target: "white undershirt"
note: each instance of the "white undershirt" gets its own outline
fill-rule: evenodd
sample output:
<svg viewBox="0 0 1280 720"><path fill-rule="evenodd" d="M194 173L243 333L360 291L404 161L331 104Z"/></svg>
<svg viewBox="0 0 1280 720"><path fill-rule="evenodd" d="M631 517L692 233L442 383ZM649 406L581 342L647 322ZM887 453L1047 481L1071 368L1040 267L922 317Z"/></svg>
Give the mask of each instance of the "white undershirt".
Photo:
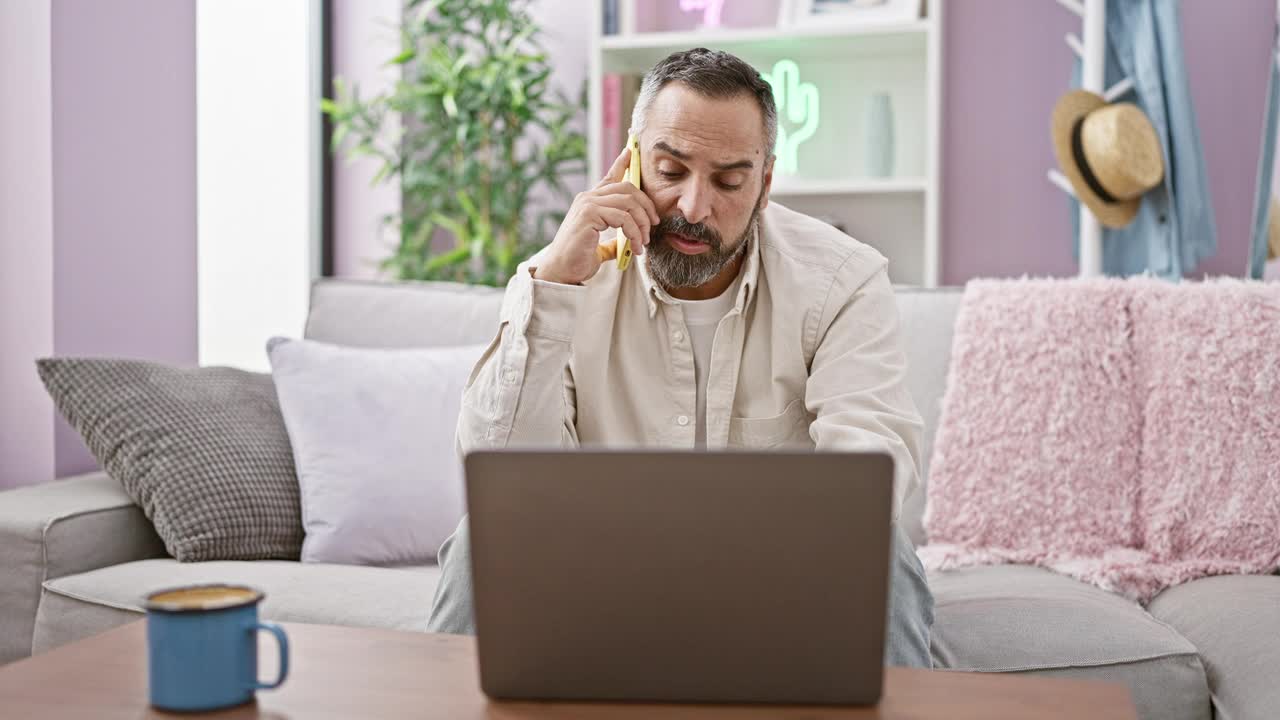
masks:
<svg viewBox="0 0 1280 720"><path fill-rule="evenodd" d="M717 297L705 300L673 300L683 308L685 322L694 358L696 386L696 414L695 447L706 448L706 392L713 345L718 324L735 304L739 282L735 280L733 284Z"/></svg>

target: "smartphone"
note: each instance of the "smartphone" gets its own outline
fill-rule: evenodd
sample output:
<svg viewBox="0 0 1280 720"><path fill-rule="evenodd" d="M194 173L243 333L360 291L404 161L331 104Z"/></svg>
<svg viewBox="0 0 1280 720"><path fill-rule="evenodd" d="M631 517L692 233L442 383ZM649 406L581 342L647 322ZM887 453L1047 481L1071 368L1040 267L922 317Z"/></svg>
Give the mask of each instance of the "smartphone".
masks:
<svg viewBox="0 0 1280 720"><path fill-rule="evenodd" d="M641 163L637 137L632 133L628 138L627 147L630 151L629 165L626 174L626 180L639 189L641 185ZM617 268L621 271L625 271L629 265L633 255L629 241L622 229L618 228L616 238L616 252Z"/></svg>

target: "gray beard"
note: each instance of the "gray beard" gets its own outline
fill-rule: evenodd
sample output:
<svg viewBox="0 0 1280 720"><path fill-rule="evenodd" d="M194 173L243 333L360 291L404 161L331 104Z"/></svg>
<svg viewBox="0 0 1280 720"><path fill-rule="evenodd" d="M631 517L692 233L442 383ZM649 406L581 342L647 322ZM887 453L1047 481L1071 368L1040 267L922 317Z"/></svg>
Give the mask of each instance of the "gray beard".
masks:
<svg viewBox="0 0 1280 720"><path fill-rule="evenodd" d="M721 245L711 243L708 251L698 255L683 254L661 238L652 241L646 249L645 256L648 270L653 279L666 289L701 287L716 277L731 263L744 254L750 241L758 227L759 203L757 203L746 228L735 245L727 249Z"/></svg>

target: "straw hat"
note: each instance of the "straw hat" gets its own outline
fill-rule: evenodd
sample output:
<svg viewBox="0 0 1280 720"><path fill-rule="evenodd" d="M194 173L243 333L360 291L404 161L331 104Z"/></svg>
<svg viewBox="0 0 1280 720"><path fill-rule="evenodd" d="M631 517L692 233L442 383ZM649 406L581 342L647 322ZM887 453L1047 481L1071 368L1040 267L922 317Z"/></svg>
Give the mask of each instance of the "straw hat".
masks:
<svg viewBox="0 0 1280 720"><path fill-rule="evenodd" d="M1051 130L1055 153L1059 164L1078 197L1106 227L1118 228L1128 224L1136 215L1142 195L1159 184L1165 174L1161 146L1155 130L1143 112L1133 103L1108 104L1099 94L1075 89L1065 94L1054 107Z"/></svg>

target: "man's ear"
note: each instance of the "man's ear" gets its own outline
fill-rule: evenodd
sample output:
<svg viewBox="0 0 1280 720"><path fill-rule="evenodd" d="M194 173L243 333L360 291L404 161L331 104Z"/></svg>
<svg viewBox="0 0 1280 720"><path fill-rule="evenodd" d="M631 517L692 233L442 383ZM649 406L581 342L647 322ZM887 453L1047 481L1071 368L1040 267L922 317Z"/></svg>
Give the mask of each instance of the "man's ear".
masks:
<svg viewBox="0 0 1280 720"><path fill-rule="evenodd" d="M776 156L771 153L765 162L763 176L763 184L759 209L762 210L767 207L769 201L774 165Z"/></svg>

